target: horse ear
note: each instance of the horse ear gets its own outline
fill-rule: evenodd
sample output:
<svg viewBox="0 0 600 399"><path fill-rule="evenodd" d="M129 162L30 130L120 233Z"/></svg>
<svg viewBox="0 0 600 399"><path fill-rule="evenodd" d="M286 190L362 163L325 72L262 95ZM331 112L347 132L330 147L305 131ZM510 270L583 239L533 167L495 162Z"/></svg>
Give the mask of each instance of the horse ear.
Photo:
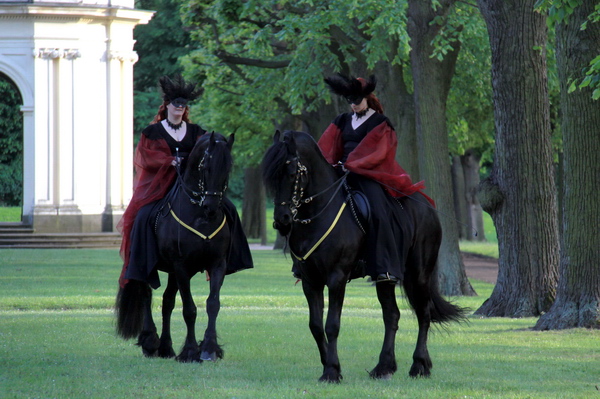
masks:
<svg viewBox="0 0 600 399"><path fill-rule="evenodd" d="M277 144L280 140L280 138L281 132L277 129L274 135L273 140L273 144Z"/></svg>
<svg viewBox="0 0 600 399"><path fill-rule="evenodd" d="M210 137L210 145L212 146L214 145L216 140L215 137L215 133L216 132L212 131Z"/></svg>
<svg viewBox="0 0 600 399"><path fill-rule="evenodd" d="M227 141L227 146L231 152L235 139L235 134L232 133L229 137Z"/></svg>

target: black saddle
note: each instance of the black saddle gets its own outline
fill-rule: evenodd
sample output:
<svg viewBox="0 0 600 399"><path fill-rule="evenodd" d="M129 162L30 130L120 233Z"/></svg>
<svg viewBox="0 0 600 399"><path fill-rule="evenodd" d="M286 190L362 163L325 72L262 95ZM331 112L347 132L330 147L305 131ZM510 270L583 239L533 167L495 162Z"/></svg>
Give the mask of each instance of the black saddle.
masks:
<svg viewBox="0 0 600 399"><path fill-rule="evenodd" d="M348 202L351 209L358 223L365 231L369 225L371 212L370 204L365 194L360 191L350 189L348 192Z"/></svg>

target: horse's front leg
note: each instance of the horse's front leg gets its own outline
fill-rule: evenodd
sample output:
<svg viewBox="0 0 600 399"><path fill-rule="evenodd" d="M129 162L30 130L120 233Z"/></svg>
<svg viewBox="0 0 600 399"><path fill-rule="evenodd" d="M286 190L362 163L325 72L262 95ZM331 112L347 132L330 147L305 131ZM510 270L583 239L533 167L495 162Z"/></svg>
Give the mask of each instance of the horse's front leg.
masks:
<svg viewBox="0 0 600 399"><path fill-rule="evenodd" d="M379 361L375 368L369 373L372 378L383 379L389 379L397 371L397 365L395 355L395 339L398 328L400 313L395 296L395 284L387 282L381 282L376 285L378 299L381 305L383 316L385 331L383 344L379 358Z"/></svg>
<svg viewBox="0 0 600 399"><path fill-rule="evenodd" d="M163 294L162 311L162 330L160 340L160 345L158 349L158 356L164 358L172 358L176 356L172 346L171 329L171 318L173 310L175 306L176 295L178 290L177 280L175 274L171 273L168 276L168 284Z"/></svg>
<svg viewBox="0 0 600 399"><path fill-rule="evenodd" d="M302 280L302 285L309 309L309 327L318 348L322 365L325 367L327 363L327 344L323 324L324 300L323 293L324 287L321 283L317 286L311 284L306 278Z"/></svg>
<svg viewBox="0 0 600 399"><path fill-rule="evenodd" d="M341 368L338 355L337 344L341 322L341 316L345 292L347 278L340 273L335 273L330 276L328 283L329 295L329 304L325 329L327 340L327 356L323 374L319 380L322 381L339 383L342 379Z"/></svg>
<svg viewBox="0 0 600 399"><path fill-rule="evenodd" d="M203 340L200 344L201 356L201 360L214 361L223 358L223 349L218 345L216 327L216 322L220 308L220 292L224 279L226 266L224 260L218 267L214 268L210 271L210 291L206 303L206 310L208 317L208 321Z"/></svg>
<svg viewBox="0 0 600 399"><path fill-rule="evenodd" d="M190 282L191 278L185 270L183 266L183 262L175 265L176 280L182 301L183 311L183 317L186 325L187 331L185 342L181 352L175 359L181 362L201 362L199 347L196 341L195 330L195 325L197 314L197 308L195 304L191 293Z"/></svg>

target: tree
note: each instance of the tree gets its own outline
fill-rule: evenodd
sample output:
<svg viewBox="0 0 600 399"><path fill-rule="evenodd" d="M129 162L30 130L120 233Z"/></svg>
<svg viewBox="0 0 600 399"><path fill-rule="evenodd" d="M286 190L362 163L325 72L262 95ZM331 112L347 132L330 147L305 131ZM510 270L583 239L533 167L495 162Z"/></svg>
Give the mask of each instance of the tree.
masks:
<svg viewBox="0 0 600 399"><path fill-rule="evenodd" d="M459 54L448 98L447 116L449 135L449 150L452 157L452 172L456 217L460 222L459 239L486 241L483 226L483 213L477 197L477 187L480 181L481 164L491 164L493 155L494 129L492 94L490 76L490 52L485 23L478 9L471 7L465 7L454 13L461 16L461 50Z"/></svg>
<svg viewBox="0 0 600 399"><path fill-rule="evenodd" d="M547 29L545 16L534 11L535 0L477 0L487 25L492 55L492 73L496 134L495 159L491 174L480 186L480 199L483 207L492 217L497 231L499 244L499 271L497 283L490 298L475 312L479 315L513 317L537 316L549 309L554 299L558 267L558 235L556 198L553 171L546 60Z"/></svg>
<svg viewBox="0 0 600 399"><path fill-rule="evenodd" d="M594 90L586 85L578 89L570 90L571 82L576 81L584 82L586 78L585 71L591 60L600 55L600 23L583 24L594 9L592 2L581 2L574 8L568 2L557 2L552 8L555 12L558 5L567 10L563 17L556 19L557 60L561 90L561 118L562 124L564 167L562 228L560 259L560 274L556 300L548 312L541 316L535 327L539 330L572 328L577 327L600 328L600 236L597 231L600 224L600 203L598 199L598 177L600 173L600 101L592 99Z"/></svg>
<svg viewBox="0 0 600 399"><path fill-rule="evenodd" d="M442 27L454 0L439 1L436 9L430 1L408 0L408 30L411 40L411 61L414 85L417 135L419 147L419 170L422 178L426 180L429 192L434 199L441 214L443 236L438 263L440 264L440 288L444 295L473 295L474 291L467 279L458 246L458 231L454 218L444 215L454 215L452 185L448 144L448 131L446 123L446 103L455 66L461 43L455 38L448 40L448 49L443 57L432 57L434 50L433 42Z"/></svg>
<svg viewBox="0 0 600 399"><path fill-rule="evenodd" d="M2 100L0 103L0 206L21 206L22 200L23 156L23 118L19 107L23 104L19 91L12 81L5 75L0 73L0 97Z"/></svg>
<svg viewBox="0 0 600 399"><path fill-rule="evenodd" d="M189 35L183 28L180 15L180 8L185 0L139 0L136 7L157 11L147 25L137 25L134 30L134 37L136 41L134 48L138 55L139 59L134 68L134 133L139 134L153 119L162 101L161 97L158 91L158 79L164 75L173 76L184 71L178 59L190 52L189 46L190 42Z"/></svg>

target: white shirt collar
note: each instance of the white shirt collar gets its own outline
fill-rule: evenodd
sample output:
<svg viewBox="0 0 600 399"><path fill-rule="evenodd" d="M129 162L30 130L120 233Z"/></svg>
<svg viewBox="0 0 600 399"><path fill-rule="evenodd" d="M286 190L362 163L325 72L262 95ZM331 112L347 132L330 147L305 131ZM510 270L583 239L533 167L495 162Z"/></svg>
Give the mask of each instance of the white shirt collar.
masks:
<svg viewBox="0 0 600 399"><path fill-rule="evenodd" d="M352 113L352 124L353 130L357 128L371 116L376 112L374 110L369 108L364 116L357 118L356 113Z"/></svg>

